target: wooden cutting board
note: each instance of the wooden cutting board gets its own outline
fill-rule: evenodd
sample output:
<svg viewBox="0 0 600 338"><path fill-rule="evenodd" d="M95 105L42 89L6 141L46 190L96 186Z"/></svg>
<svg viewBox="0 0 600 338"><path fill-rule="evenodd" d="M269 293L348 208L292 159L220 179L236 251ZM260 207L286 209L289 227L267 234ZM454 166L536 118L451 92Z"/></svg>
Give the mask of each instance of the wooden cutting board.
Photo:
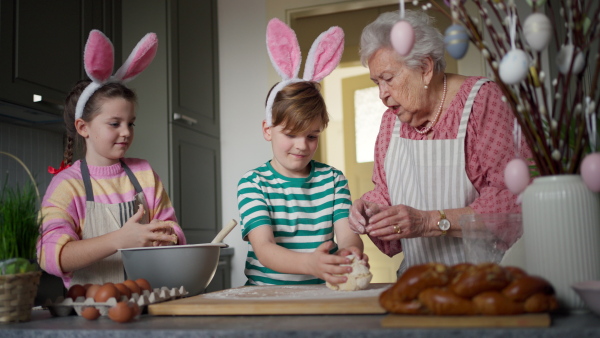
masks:
<svg viewBox="0 0 600 338"><path fill-rule="evenodd" d="M418 316L390 314L382 319L381 324L383 327L404 328L457 328L510 327L549 327L551 323L550 315L544 312L540 314L529 314L506 316Z"/></svg>
<svg viewBox="0 0 600 338"><path fill-rule="evenodd" d="M329 289L324 285L255 286L247 286L219 291L206 294L159 303L149 305L148 312L153 315L259 315L332 314L382 314L386 312L379 304L378 298L381 293L392 284L375 284L370 285L367 290L355 291L334 291Z"/></svg>

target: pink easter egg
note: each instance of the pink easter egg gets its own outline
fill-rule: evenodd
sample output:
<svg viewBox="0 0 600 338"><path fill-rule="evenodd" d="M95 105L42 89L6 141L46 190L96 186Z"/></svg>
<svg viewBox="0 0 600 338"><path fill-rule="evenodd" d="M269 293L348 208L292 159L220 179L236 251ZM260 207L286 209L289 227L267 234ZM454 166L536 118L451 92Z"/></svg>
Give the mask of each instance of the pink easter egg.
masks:
<svg viewBox="0 0 600 338"><path fill-rule="evenodd" d="M505 183L508 188L513 194L518 195L524 191L528 185L530 181L529 169L527 163L523 159L517 158L510 161L507 165L504 172Z"/></svg>
<svg viewBox="0 0 600 338"><path fill-rule="evenodd" d="M587 155L582 162L581 167L581 175L584 182L588 188L594 192L600 192L600 152L598 152Z"/></svg>
<svg viewBox="0 0 600 338"><path fill-rule="evenodd" d="M391 31L390 36L391 41L392 45L397 52L402 56L408 55L412 49L415 40L414 31L410 23L404 20L401 20L394 25Z"/></svg>

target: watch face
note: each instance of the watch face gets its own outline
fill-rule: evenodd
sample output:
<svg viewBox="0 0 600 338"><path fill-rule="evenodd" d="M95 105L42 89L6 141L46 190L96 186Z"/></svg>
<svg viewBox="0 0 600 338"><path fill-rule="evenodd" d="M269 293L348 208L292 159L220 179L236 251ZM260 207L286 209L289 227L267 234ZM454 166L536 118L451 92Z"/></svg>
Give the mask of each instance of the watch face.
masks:
<svg viewBox="0 0 600 338"><path fill-rule="evenodd" d="M447 231L450 227L450 222L446 219L441 219L438 223L439 228L443 231Z"/></svg>

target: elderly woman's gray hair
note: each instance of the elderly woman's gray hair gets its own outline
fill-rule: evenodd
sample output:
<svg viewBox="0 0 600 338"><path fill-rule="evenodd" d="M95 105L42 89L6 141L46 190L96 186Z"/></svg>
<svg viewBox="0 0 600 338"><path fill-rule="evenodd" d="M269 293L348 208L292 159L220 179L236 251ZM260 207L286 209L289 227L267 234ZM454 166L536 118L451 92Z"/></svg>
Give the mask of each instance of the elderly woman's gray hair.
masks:
<svg viewBox="0 0 600 338"><path fill-rule="evenodd" d="M398 54L398 58L404 62L407 66L414 69L421 66L423 58L430 56L434 63L434 70L437 72L445 70L446 64L444 57L445 48L442 34L432 25L435 20L423 11L406 10L404 20L408 21L412 26L415 34L415 43L413 48L409 54L403 57ZM366 26L363 30L360 43L360 56L362 64L366 66L370 57L380 48L393 48L390 39L390 33L392 28L400 19L399 11L383 13L373 22Z"/></svg>

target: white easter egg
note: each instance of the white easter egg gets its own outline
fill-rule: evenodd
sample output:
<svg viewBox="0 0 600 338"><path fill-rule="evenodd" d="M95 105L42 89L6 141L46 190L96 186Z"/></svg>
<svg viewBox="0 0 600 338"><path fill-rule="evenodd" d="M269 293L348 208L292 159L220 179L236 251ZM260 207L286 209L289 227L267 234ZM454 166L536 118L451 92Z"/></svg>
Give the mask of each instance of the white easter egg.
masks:
<svg viewBox="0 0 600 338"><path fill-rule="evenodd" d="M582 71L585 63L583 55L580 51L576 51L574 46L571 44L567 45L563 45L560 50L556 60L558 66L561 73L566 75L569 71L571 65L571 61L573 58L573 54L576 54L573 62L572 73L574 76Z"/></svg>
<svg viewBox="0 0 600 338"><path fill-rule="evenodd" d="M394 25L391 31L390 36L391 41L392 45L397 52L402 56L408 55L412 49L415 40L414 31L412 27L408 21L402 20Z"/></svg>
<svg viewBox="0 0 600 338"><path fill-rule="evenodd" d="M582 178L587 187L594 192L600 192L600 152L598 152L587 155L582 162L580 170Z"/></svg>
<svg viewBox="0 0 600 338"><path fill-rule="evenodd" d="M508 188L513 194L517 195L521 193L525 190L528 185L530 181L529 169L527 163L523 159L517 158L510 161L507 165L504 172L505 183Z"/></svg>
<svg viewBox="0 0 600 338"><path fill-rule="evenodd" d="M542 51L548 44L552 35L552 26L550 21L547 16L541 13L537 12L528 16L523 25L523 30L525 39L531 48L536 51Z"/></svg>
<svg viewBox="0 0 600 338"><path fill-rule="evenodd" d="M521 81L527 76L529 69L529 63L530 63L528 55L522 50L518 49L513 49L506 54L502 59L499 68L499 73L501 80L505 83L510 85L519 83Z"/></svg>

